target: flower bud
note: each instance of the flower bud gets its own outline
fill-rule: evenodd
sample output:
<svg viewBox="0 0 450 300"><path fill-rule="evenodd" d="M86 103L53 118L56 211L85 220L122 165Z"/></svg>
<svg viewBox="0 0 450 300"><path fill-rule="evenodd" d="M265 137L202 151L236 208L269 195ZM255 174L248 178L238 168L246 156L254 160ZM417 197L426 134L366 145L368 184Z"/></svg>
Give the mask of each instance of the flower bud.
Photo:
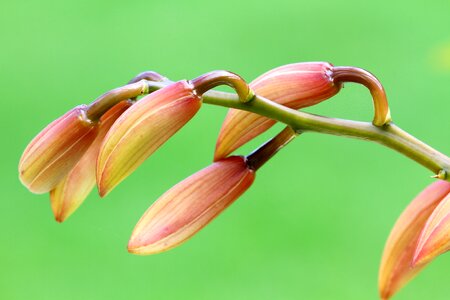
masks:
<svg viewBox="0 0 450 300"><path fill-rule="evenodd" d="M105 136L111 127L120 115L131 106L131 101L122 101L114 106L101 117L97 136L91 145L78 162L65 177L50 193L51 206L56 220L61 223L66 219L79 207L89 194L95 185L96 181L96 163L100 148Z"/></svg>
<svg viewBox="0 0 450 300"><path fill-rule="evenodd" d="M341 87L341 84L334 84L332 76L332 65L324 62L311 62L307 63L298 63L282 66L265 73L250 83L250 87L256 94L278 103L294 109L298 109L314 105L337 94ZM223 124L217 141L215 155L214 159L217 160L227 156L236 149L267 130L277 122L257 114L235 109L230 109Z"/></svg>
<svg viewBox="0 0 450 300"><path fill-rule="evenodd" d="M396 222L390 234L385 246L380 267L379 276L379 291L382 299L388 299L416 275L421 271L424 266L416 267L412 267L414 254L418 241L421 232L430 215L442 200L450 191L450 182L442 181L436 181L419 194L407 207Z"/></svg>
<svg viewBox="0 0 450 300"><path fill-rule="evenodd" d="M104 196L129 175L146 159L193 117L201 106L201 99L193 91L193 87L186 81L179 81L146 96L140 100L118 118L106 136L101 147L97 163L97 182L100 195Z"/></svg>
<svg viewBox="0 0 450 300"><path fill-rule="evenodd" d="M135 227L128 245L129 252L142 255L158 253L168 250L184 242L195 234L215 218L249 188L255 177L254 172L247 165L244 157L233 156L216 162L177 184L159 198L144 214Z"/></svg>
<svg viewBox="0 0 450 300"><path fill-rule="evenodd" d="M56 186L78 161L90 145L95 138L97 131L97 126L85 117L85 106L77 106L61 117L51 123L32 140L25 150L21 158L19 165L19 177L21 181L31 192L38 193L46 193Z"/></svg>
<svg viewBox="0 0 450 300"><path fill-rule="evenodd" d="M418 245L414 257L414 263L417 267L428 263L438 256L450 250L450 191L443 200L439 204L428 219L426 224L420 235Z"/></svg>

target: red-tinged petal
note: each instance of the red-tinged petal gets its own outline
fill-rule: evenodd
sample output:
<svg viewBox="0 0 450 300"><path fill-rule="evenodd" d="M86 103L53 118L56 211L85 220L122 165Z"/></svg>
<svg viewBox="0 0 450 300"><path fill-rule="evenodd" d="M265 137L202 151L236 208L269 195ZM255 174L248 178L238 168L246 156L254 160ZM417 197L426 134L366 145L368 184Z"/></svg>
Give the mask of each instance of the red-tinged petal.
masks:
<svg viewBox="0 0 450 300"><path fill-rule="evenodd" d="M440 203L433 212L429 218L420 236L414 259L414 264L417 266L427 264L440 255L450 250L450 192Z"/></svg>
<svg viewBox="0 0 450 300"><path fill-rule="evenodd" d="M97 137L82 157L63 180L50 192L51 205L55 218L58 222L62 222L70 216L83 202L90 193L96 182L96 163L100 148L104 138L111 127L120 115L131 106L131 102L127 101L122 101L105 113L101 118Z"/></svg>
<svg viewBox="0 0 450 300"><path fill-rule="evenodd" d="M129 252L143 255L156 253L168 250L186 241L215 218L249 188L253 181L255 174L246 164L244 157L233 156L216 162L179 183L160 197L145 213L135 227L128 245Z"/></svg>
<svg viewBox="0 0 450 300"><path fill-rule="evenodd" d="M294 109L298 109L316 104L333 96L339 91L341 86L334 84L331 76L332 64L321 62L313 62L311 63L299 63L282 66L272 70L262 75L252 82L250 86L256 94ZM274 120L266 118L256 114L236 109L230 109L223 124L217 141L215 155L214 159L217 160L227 156L233 151L262 133L275 124Z"/></svg>
<svg viewBox="0 0 450 300"><path fill-rule="evenodd" d="M88 120L85 116L85 106L78 106L68 112L50 124L33 139L24 151L19 164L19 177L23 184L31 191L35 193L43 193L48 192L55 187L74 166L89 147L95 138L97 133L97 126Z"/></svg>
<svg viewBox="0 0 450 300"><path fill-rule="evenodd" d="M104 196L131 173L146 159L193 117L201 106L201 99L194 93L190 84L185 81L180 81L159 90L141 99L123 114L112 127L105 138L100 151L97 163L97 182L100 195Z"/></svg>
<svg viewBox="0 0 450 300"><path fill-rule="evenodd" d="M396 222L385 245L379 272L379 288L381 299L388 299L416 275L421 271L424 266L416 267L412 267L414 253L417 245L420 234L427 220L433 211L447 194L450 192L450 182L442 181L437 181L430 185L413 200L404 211Z"/></svg>

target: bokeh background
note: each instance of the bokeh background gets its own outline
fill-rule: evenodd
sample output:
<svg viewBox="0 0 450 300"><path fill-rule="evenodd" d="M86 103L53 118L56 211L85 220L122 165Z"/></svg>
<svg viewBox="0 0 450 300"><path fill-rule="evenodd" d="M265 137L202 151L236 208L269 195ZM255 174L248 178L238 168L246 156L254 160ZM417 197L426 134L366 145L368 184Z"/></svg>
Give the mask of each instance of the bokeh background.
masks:
<svg viewBox="0 0 450 300"><path fill-rule="evenodd" d="M329 61L337 65L354 65L368 69L378 76L387 90L394 120L403 128L445 153L450 153L449 133L450 83L450 4L449 0L421 1L241 1L101 1L83 0L71 1L2 1L0 11L1 149L0 196L0 299L319 299L377 299L377 272L384 243L395 220L411 199L431 181L429 171L393 151L371 143L331 136L308 134L297 139L260 170L253 187L224 213L190 241L178 248L156 256L138 257L127 253L126 245L134 225L149 205L171 186L210 163L217 134L227 109L205 105L195 119L191 122L104 200L93 193L76 213L62 225L53 220L47 195L32 195L17 180L17 164L23 149L33 136L49 122L79 103L88 103L107 90L122 85L140 71L155 70L173 79L192 78L210 70L225 69L236 72L249 80L276 66L301 61ZM438 258L394 299L449 299L450 254ZM319 114L370 121L372 113L370 94L362 87L350 83L336 98L308 110ZM245 155L280 129L280 125L237 152Z"/></svg>

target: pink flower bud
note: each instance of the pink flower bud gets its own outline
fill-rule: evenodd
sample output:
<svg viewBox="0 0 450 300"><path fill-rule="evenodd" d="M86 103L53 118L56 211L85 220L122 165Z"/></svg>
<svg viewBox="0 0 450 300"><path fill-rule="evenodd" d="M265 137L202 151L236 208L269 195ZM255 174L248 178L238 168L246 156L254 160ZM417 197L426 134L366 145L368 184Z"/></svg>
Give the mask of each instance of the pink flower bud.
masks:
<svg viewBox="0 0 450 300"><path fill-rule="evenodd" d="M201 106L201 99L193 91L193 86L186 81L179 81L146 96L140 100L118 118L106 136L101 147L97 163L97 182L100 195L104 196L129 175L166 141L190 120L194 116Z"/></svg>
<svg viewBox="0 0 450 300"><path fill-rule="evenodd" d="M256 79L250 84L251 89L257 94L263 97L294 109L298 109L316 104L337 94L341 87L341 84L334 84L332 77L332 65L325 62L311 62L307 63L299 63L291 64L279 67L267 72ZM217 141L215 155L214 159L217 160L227 156L236 149L267 130L274 125L276 121L253 113L235 109L230 109L223 124Z"/></svg>
<svg viewBox="0 0 450 300"><path fill-rule="evenodd" d="M51 204L55 218L58 222L62 222L70 216L83 202L89 194L95 185L96 181L96 163L100 148L104 138L111 127L120 115L131 106L131 101L122 101L115 105L102 116L99 124L98 135L88 149L76 164L63 179L50 193Z"/></svg>
<svg viewBox="0 0 450 300"><path fill-rule="evenodd" d="M34 138L26 148L21 158L19 165L19 177L22 182L31 192L38 193L44 193L48 192L55 187L74 166L88 148L94 139L97 133L97 128L94 123L87 119L85 115L85 106L77 106L50 124Z"/></svg>
<svg viewBox="0 0 450 300"><path fill-rule="evenodd" d="M417 266L427 264L440 255L450 250L450 191L438 205L428 219L419 238L418 244L414 258L414 264Z"/></svg>
<svg viewBox="0 0 450 300"><path fill-rule="evenodd" d="M214 163L179 183L164 194L147 210L135 227L128 245L129 252L143 255L156 253L168 250L184 242L195 234L215 218L249 188L254 179L254 172L247 165L244 157L232 156Z"/></svg>
<svg viewBox="0 0 450 300"><path fill-rule="evenodd" d="M421 271L424 265L417 267L413 267L413 258L420 234L429 217L442 200L450 191L450 182L442 181L436 181L419 194L409 205L404 211L396 222L390 234L385 246L380 267L379 276L379 291L382 299L388 299L416 275Z"/></svg>

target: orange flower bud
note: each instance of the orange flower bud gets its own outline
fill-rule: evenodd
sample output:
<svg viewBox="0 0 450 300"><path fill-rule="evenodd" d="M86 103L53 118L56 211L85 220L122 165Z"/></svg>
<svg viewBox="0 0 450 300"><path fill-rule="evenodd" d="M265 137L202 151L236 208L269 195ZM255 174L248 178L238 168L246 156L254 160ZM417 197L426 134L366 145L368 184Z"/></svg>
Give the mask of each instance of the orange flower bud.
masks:
<svg viewBox="0 0 450 300"><path fill-rule="evenodd" d="M48 192L56 186L73 167L78 161L91 144L97 134L96 125L86 118L85 113L86 106L77 106L50 124L34 138L26 148L21 158L19 165L19 177L22 182L31 192L38 193L44 193Z"/></svg>
<svg viewBox="0 0 450 300"><path fill-rule="evenodd" d="M95 185L96 181L96 163L100 148L104 138L111 127L120 115L131 106L131 101L122 101L114 106L101 117L97 136L91 145L78 162L65 177L50 193L51 206L56 220L61 223L66 219L79 207L89 194Z"/></svg>
<svg viewBox="0 0 450 300"><path fill-rule="evenodd" d="M380 267L379 276L379 288L381 299L388 299L416 275L425 265L418 267L412 267L414 254L418 241L421 232L430 215L442 200L450 191L450 182L442 181L436 181L419 194L409 205L401 215L395 224L386 243Z"/></svg>
<svg viewBox="0 0 450 300"><path fill-rule="evenodd" d="M168 250L184 242L195 234L215 218L249 188L255 177L254 172L247 165L244 157L232 156L214 163L179 183L164 194L148 209L136 225L128 245L129 252L143 255L157 253Z"/></svg>
<svg viewBox="0 0 450 300"><path fill-rule="evenodd" d="M417 267L428 263L438 256L450 250L450 193L446 195L446 196L435 209L429 218L420 236L414 259L414 263Z"/></svg>
<svg viewBox="0 0 450 300"><path fill-rule="evenodd" d="M179 81L146 96L140 100L118 118L106 136L101 147L97 163L97 182L100 195L104 196L129 175L146 159L193 117L201 106L201 99L193 91L193 86L186 81Z"/></svg>
<svg viewBox="0 0 450 300"><path fill-rule="evenodd" d="M298 63L282 66L274 69L262 75L249 84L251 88L256 94L294 109L298 109L314 105L335 95L341 89L341 84L334 84L332 76L332 65L325 62L311 62L307 63ZM217 141L214 159L217 160L227 156L236 149L267 130L276 123L276 121L253 113L235 109L230 109L223 124Z"/></svg>

